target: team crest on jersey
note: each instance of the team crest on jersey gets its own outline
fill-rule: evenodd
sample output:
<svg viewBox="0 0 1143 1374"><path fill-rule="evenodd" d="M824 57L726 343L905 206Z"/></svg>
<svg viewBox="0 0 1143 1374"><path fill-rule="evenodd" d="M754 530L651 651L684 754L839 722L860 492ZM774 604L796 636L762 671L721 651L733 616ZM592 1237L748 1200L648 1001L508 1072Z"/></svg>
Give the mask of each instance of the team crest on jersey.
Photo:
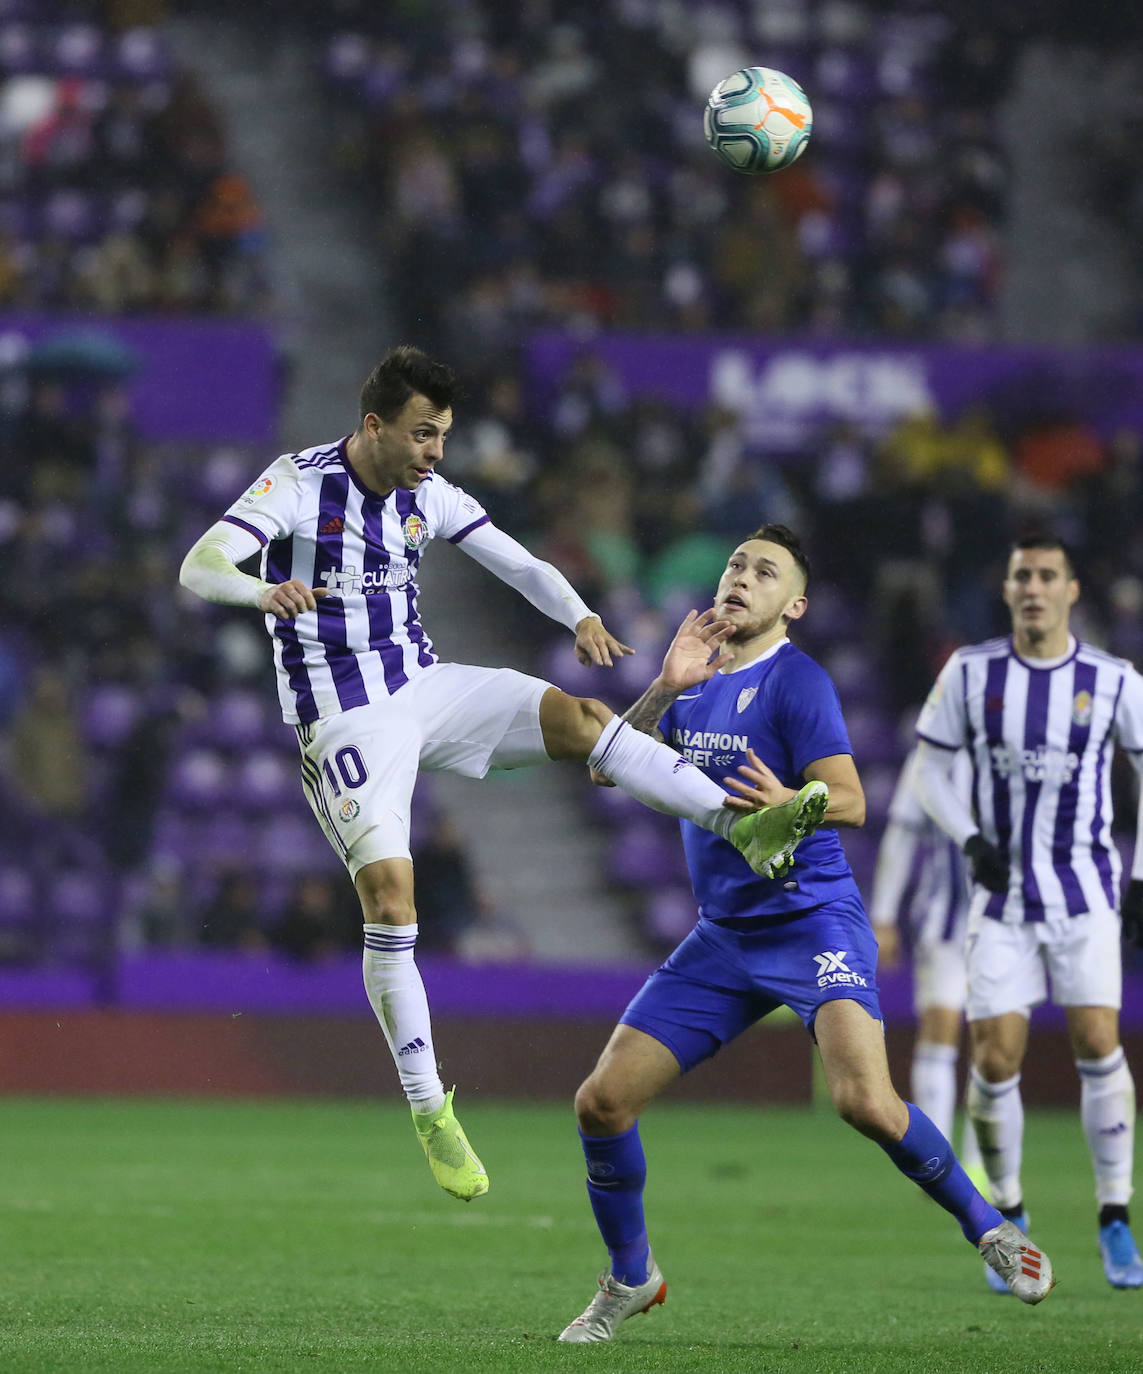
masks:
<svg viewBox="0 0 1143 1374"><path fill-rule="evenodd" d="M1090 726L1093 710L1093 699L1090 692L1083 690L1076 694L1073 703L1072 717L1075 724L1082 727Z"/></svg>
<svg viewBox="0 0 1143 1374"><path fill-rule="evenodd" d="M273 476L266 475L259 479L245 494L242 499L242 504L249 505L254 503L269 494L277 483Z"/></svg>
<svg viewBox="0 0 1143 1374"><path fill-rule="evenodd" d="M416 514L410 514L403 520L402 529L406 548L416 549L429 538L429 528L423 518Z"/></svg>
<svg viewBox="0 0 1143 1374"><path fill-rule="evenodd" d="M360 814L360 805L354 798L349 798L341 803L339 810L339 817L343 823L347 823L355 819Z"/></svg>
<svg viewBox="0 0 1143 1374"><path fill-rule="evenodd" d="M757 687L753 686L742 689L737 698L736 708L738 713L742 713L750 704L755 698L757 691Z"/></svg>

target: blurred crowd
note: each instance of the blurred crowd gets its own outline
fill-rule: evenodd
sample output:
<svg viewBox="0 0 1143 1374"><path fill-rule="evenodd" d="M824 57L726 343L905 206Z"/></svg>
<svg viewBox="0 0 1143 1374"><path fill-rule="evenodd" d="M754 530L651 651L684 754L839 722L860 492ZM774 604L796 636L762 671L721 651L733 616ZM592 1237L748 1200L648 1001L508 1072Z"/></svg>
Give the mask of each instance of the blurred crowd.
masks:
<svg viewBox="0 0 1143 1374"><path fill-rule="evenodd" d="M0 308L75 311L252 314L267 310L271 302L262 214L247 182L231 164L219 117L193 75L174 65L159 27L167 8L157 0L87 1L5 0L0 15Z"/></svg>
<svg viewBox="0 0 1143 1374"><path fill-rule="evenodd" d="M484 501L493 518L559 566L638 654L607 676L579 673L565 635L555 632L532 670L622 708L643 690L679 617L709 597L731 543L766 518L800 531L817 569L798 639L838 681L869 799L870 825L845 841L859 875L866 878L914 714L948 650L1006 628L998 593L1007 538L1030 525L1049 525L1075 546L1084 587L1080 633L1143 663L1143 462L1138 432L1106 433L1086 406L1048 395L1030 409L913 413L886 430L835 421L780 453L760 453L739 413L632 397L589 344L606 326L970 340L994 334L1005 164L992 119L1013 60L1007 27L959 26L956 5L738 2L421 0L393 7L339 0L288 7L309 20L329 79L335 155L368 202L404 332L459 367L468 385L444 471ZM268 454L142 443L117 382L15 367L0 376L0 815L8 843L0 867L0 960L88 959L121 943L278 951L301 960L360 949L359 912L342 869L302 802L292 735L279 721L263 627L251 613L211 607L177 590L177 567L187 547L264 465ZM53 6L37 0L0 0L0 59L9 77L0 111L0 303L20 307L257 312L266 306L267 257L259 209L226 154L225 134L191 76L172 69L147 1ZM763 52L815 93L814 155L776 179L735 178L704 147L696 110L714 82ZM632 808L617 790L584 789L610 841L612 879L629 890L649 944L671 941L694 919L674 823ZM423 945L465 953L487 923L487 905L449 822L422 779L413 825ZM574 331L585 347L542 408L529 393L522 346L543 325ZM504 614L532 615L507 593Z"/></svg>
<svg viewBox="0 0 1143 1374"><path fill-rule="evenodd" d="M1007 180L995 116L1007 92L1013 44L996 10L912 0L893 5L840 0L742 0L689 4L626 0L537 0L509 7L485 0L383 7L349 0L329 10L326 69L340 119L339 154L349 174L373 196L382 248L393 264L392 289L402 319L455 355L506 356L522 329L548 325L681 331L732 330L980 339L995 335ZM751 62L785 70L813 94L813 153L776 178L730 176L705 146L700 112L719 80Z"/></svg>

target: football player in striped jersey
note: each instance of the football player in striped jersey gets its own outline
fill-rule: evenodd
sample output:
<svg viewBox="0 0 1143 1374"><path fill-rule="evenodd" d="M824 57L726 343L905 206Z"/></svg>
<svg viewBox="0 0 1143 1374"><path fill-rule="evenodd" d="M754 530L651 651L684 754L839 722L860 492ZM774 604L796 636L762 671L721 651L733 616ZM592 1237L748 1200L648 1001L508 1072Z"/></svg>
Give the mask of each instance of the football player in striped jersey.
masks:
<svg viewBox="0 0 1143 1374"><path fill-rule="evenodd" d="M996 1207L1026 1230L1022 1184L1023 1108L1019 1085L1032 1008L1049 996L1064 1009L1081 1088L1081 1116L1095 1174L1100 1249L1107 1279L1116 1288L1143 1288L1143 1264L1129 1226L1128 1205L1133 1189L1135 1091L1118 1030L1122 990L1119 907L1120 859L1112 838L1111 763L1116 745L1143 772L1143 679L1131 664L1077 639L1070 629L1070 613L1080 591L1071 554L1054 534L1021 537L1011 548L1002 592L1011 617L1012 635L958 649L944 666L918 720L917 787L926 811L967 854L974 876L967 944L968 1000L973 1059L968 1100ZM973 762L972 806L948 782L950 763L963 746ZM1142 811L1138 819L1131 878L1143 877Z"/></svg>

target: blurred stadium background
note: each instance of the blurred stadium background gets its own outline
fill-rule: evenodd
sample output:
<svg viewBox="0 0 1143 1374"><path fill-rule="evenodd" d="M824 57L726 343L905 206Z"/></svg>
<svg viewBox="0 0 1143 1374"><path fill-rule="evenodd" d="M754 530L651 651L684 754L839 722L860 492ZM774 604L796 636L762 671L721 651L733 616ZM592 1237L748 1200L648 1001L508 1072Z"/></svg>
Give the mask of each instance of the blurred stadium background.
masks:
<svg viewBox="0 0 1143 1374"><path fill-rule="evenodd" d="M869 799L869 825L844 843L865 885L918 703L950 648L1003 629L997 590L1008 536L1047 523L1077 548L1085 588L1081 634L1140 663L1143 652L1143 59L1131 6L941 0L401 0L282 0L266 8L152 0L0 0L0 1090L354 1093L389 1087L390 1069L359 985L359 916L351 888L304 805L258 617L203 605L176 586L182 554L274 455L347 432L364 374L393 342L413 341L456 365L469 388L444 472L478 495L498 522L560 566L638 654L612 674L578 670L567 638L453 549L433 549L421 606L444 657L525 667L621 708L641 692L680 613L707 598L731 542L766 518L801 530L817 566L810 612L797 638L837 679ZM571 1090L628 993L694 919L675 824L557 768L473 784L436 776L420 781L415 840L423 961L447 1072L472 1091L550 1095ZM789 70L815 103L815 138L804 160L774 179L735 178L702 145L701 103L716 80L750 61ZM694 1091L798 1100L809 1092L809 1058L800 1029L788 1053L748 1044ZM904 1053L911 1012L907 970L885 979L894 1054ZM1033 1055L1025 1079L1032 1102L1075 1095L1071 1077ZM1140 1044L1142 965L1129 962L1125 1030ZM1118 801L1127 846L1135 798L1125 773Z"/></svg>

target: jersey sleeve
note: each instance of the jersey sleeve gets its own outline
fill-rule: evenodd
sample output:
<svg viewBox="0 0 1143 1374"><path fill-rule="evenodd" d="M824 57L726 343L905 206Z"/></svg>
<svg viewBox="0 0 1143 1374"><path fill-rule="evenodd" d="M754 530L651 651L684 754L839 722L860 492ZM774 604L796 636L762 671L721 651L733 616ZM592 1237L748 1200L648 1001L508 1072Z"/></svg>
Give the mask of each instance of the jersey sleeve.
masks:
<svg viewBox="0 0 1143 1374"><path fill-rule="evenodd" d="M252 485L223 515L223 520L256 536L262 545L288 536L296 527L302 496L302 479L294 460L288 455L283 455L270 465Z"/></svg>
<svg viewBox="0 0 1143 1374"><path fill-rule="evenodd" d="M803 655L781 679L783 687L781 702L783 730L790 743L790 752L794 770L800 776L809 765L819 759L853 752L836 687L824 669L810 658Z"/></svg>
<svg viewBox="0 0 1143 1374"><path fill-rule="evenodd" d="M888 811L888 819L897 825L913 830L922 830L928 825L928 816L921 804L915 787L916 753L914 749L909 755L899 775Z"/></svg>
<svg viewBox="0 0 1143 1374"><path fill-rule="evenodd" d="M1122 748L1132 753L1143 753L1143 676L1132 666L1127 667L1115 717L1115 731L1117 740Z"/></svg>
<svg viewBox="0 0 1143 1374"><path fill-rule="evenodd" d="M953 652L941 671L922 708L916 724L916 735L930 743L946 749L959 749L965 744L967 728L967 710L959 652Z"/></svg>
<svg viewBox="0 0 1143 1374"><path fill-rule="evenodd" d="M489 523L489 517L479 501L459 487L434 474L426 498L426 504L433 535L446 538L453 543L459 543L474 530Z"/></svg>

